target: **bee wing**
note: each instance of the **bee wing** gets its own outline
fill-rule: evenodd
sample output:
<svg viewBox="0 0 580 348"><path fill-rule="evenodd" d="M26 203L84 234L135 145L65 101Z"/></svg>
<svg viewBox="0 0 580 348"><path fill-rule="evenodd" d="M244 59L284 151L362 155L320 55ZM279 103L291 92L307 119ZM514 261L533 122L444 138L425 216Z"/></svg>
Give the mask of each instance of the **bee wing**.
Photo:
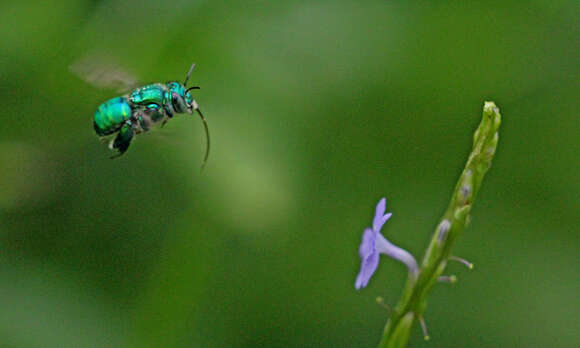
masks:
<svg viewBox="0 0 580 348"><path fill-rule="evenodd" d="M88 56L78 60L69 66L70 71L86 82L96 87L101 88L113 89L120 93L126 92L137 87L138 82L134 75L130 73L125 69L121 68L119 64L113 59L109 57L97 56Z"/></svg>

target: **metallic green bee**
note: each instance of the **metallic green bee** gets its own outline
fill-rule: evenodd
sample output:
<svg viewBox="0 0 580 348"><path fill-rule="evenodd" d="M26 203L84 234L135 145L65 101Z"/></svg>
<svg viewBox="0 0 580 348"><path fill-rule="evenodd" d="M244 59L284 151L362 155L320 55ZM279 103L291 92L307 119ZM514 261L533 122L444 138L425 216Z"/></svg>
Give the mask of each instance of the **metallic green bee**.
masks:
<svg viewBox="0 0 580 348"><path fill-rule="evenodd" d="M191 90L200 88L196 86L187 88L187 83L196 64L192 64L183 83L178 82L156 83L134 89L129 93L120 97L113 98L101 104L94 115L93 124L96 134L102 137L115 135L109 144L109 148L117 153L112 158L120 156L127 151L134 136L148 131L157 124L164 124L176 114L187 113L192 114L194 110L198 113L204 125L207 142L205 155L202 168L205 164L209 155L210 145L209 130L205 119L196 102L190 93Z"/></svg>

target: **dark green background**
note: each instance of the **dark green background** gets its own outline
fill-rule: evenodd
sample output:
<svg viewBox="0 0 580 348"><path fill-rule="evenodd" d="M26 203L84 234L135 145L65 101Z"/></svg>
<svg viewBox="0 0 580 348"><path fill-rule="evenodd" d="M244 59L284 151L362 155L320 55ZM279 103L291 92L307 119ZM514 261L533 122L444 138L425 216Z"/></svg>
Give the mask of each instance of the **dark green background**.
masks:
<svg viewBox="0 0 580 348"><path fill-rule="evenodd" d="M455 248L455 253L476 263L473 272L452 263L447 272L459 276L457 285L438 285L431 294L426 316L432 340L424 343L419 328L413 330L410 347L575 347L580 342L579 201L579 7L577 1L410 2L394 1L62 1L3 1L0 5L0 106L0 348L55 347L372 347L377 344L388 314L374 302L379 295L392 305L398 300L406 276L404 266L384 257L368 288L356 293L353 284L360 265L358 251L362 230L371 223L376 202L385 195L393 217L382 231L389 239L420 258L466 160L474 130L479 121L484 100L495 100L503 115L498 152L475 205L472 223ZM192 60L198 64L191 80L203 88L194 94L209 122L213 148L206 170L200 174L204 140L199 118L179 116L160 131L138 137L125 156L113 161L93 132L91 118L98 105L117 92L94 88L69 72L69 66L84 56L112 56L144 82L182 80Z"/></svg>

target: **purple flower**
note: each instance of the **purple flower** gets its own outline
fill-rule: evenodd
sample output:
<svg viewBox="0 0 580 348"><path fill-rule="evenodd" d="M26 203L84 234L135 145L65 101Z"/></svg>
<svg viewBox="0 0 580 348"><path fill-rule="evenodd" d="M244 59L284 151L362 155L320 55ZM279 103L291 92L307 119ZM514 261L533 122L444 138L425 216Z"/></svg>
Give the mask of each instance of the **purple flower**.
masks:
<svg viewBox="0 0 580 348"><path fill-rule="evenodd" d="M386 199L382 198L377 204L374 218L372 228L366 228L363 234L361 244L359 250L359 254L361 258L361 269L356 279L355 286L357 290L366 287L370 279L378 267L379 259L379 254L385 254L405 264L408 268L410 273L415 276L418 271L418 266L413 256L405 250L398 247L389 242L380 232L387 220L391 217L392 213L385 214L386 204Z"/></svg>

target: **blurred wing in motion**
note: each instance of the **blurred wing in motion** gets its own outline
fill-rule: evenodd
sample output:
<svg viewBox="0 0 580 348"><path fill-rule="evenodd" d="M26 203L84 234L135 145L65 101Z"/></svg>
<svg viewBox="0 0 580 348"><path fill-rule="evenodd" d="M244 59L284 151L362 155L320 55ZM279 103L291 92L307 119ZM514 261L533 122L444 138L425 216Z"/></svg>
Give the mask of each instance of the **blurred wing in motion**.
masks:
<svg viewBox="0 0 580 348"><path fill-rule="evenodd" d="M80 59L74 63L68 69L86 82L96 87L100 88L113 89L120 93L126 92L136 87L138 82L135 77L124 69L120 68L120 64L116 63L114 59L104 56L93 55Z"/></svg>

